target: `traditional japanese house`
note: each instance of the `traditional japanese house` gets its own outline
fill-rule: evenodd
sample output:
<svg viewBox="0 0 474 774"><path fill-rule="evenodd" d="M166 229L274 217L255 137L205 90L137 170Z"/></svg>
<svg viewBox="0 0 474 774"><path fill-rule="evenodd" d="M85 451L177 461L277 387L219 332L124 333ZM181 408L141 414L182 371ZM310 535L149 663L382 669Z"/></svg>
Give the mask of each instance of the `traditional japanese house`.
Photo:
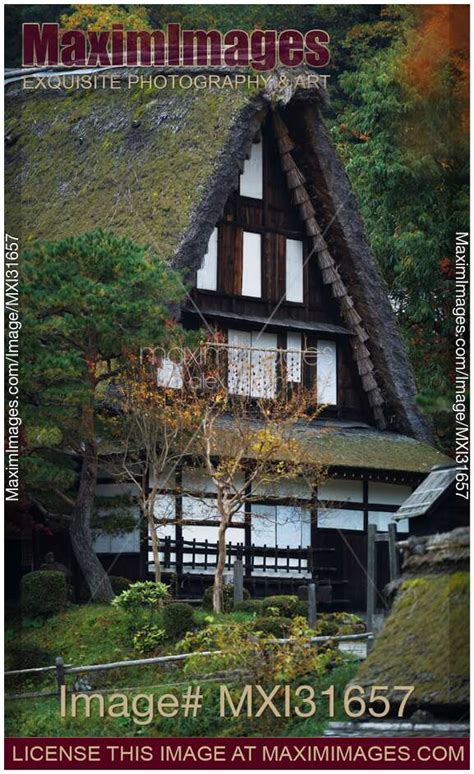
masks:
<svg viewBox="0 0 474 774"><path fill-rule="evenodd" d="M22 238L57 238L102 227L151 245L185 273L193 288L180 313L183 326L195 328L207 323L220 331L229 359L228 390L257 397L272 397L289 383L307 383L325 409L313 425L297 429L300 442L327 465L330 477L310 495L296 482L282 484L259 504L249 504L228 531L229 568L238 554L244 559L246 584L255 595L293 590L313 576L331 587L332 606L362 608L365 597L366 532L370 523L384 533L393 514L436 464L448 461L433 445L430 432L416 404L416 386L385 286L365 238L353 193L320 113L327 98L309 71L274 74L262 88L154 89L127 88L128 71L116 70L122 89L23 91L15 79L7 89L7 183L10 194L8 227ZM165 578L175 577L181 596L199 595L212 581L216 535L214 494L204 472L184 466L167 480L162 493L172 512L169 526L161 527ZM113 573L143 578L151 571L146 535L138 524L130 534L98 534L96 550ZM117 484L104 474L98 489L100 496L117 494ZM181 381L171 362L163 362L158 379ZM386 582L385 546L378 542L380 587ZM300 520L286 519L289 499L295 509L301 499ZM396 527L406 535L410 522L403 518ZM318 354L309 364L303 355L308 349ZM192 494L208 494L206 506ZM239 372L243 360L251 370Z"/></svg>

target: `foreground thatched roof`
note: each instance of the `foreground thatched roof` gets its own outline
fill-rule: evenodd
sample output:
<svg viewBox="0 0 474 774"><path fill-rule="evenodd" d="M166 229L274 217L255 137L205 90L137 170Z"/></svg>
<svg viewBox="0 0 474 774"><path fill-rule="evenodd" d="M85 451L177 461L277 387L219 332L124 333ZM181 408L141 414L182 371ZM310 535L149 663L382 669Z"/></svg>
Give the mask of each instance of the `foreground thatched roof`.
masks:
<svg viewBox="0 0 474 774"><path fill-rule="evenodd" d="M429 442L431 436L415 403L415 384L384 285L364 237L363 228L349 183L318 112L325 96L317 87L301 87L300 73L289 72L285 88L280 88L277 74L263 88L160 89L127 88L124 81L131 70L109 71L120 78L124 88L24 91L17 81L6 87L6 133L7 220L10 232L19 236L23 245L34 239L55 239L102 227L151 245L158 253L189 272L200 266L211 231L221 214L229 193L237 186L239 173L256 131L269 110L278 109L296 146L296 156L307 182L307 189L322 229L331 224L326 237L339 274L367 332L374 379L383 396L385 414L392 429Z"/></svg>
<svg viewBox="0 0 474 774"><path fill-rule="evenodd" d="M455 529L450 533L421 538L412 537L403 544L405 552L404 575L392 610L368 658L361 667L354 682L365 687L368 695L373 685L387 685L394 704L401 700L392 687L397 685L414 686L415 690L410 698L407 713L417 707L452 715L462 713L468 708L469 699L469 529Z"/></svg>

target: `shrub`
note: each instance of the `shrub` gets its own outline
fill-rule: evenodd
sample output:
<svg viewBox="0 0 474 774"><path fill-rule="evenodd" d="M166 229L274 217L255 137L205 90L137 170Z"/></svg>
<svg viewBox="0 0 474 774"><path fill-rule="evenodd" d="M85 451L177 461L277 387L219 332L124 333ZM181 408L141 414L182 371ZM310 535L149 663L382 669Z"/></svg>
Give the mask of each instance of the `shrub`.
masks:
<svg viewBox="0 0 474 774"><path fill-rule="evenodd" d="M299 614L298 609L299 600L298 600L297 596L291 595L279 595L267 597L263 600L263 607L264 615L269 608L276 608L280 616L291 618Z"/></svg>
<svg viewBox="0 0 474 774"><path fill-rule="evenodd" d="M296 604L295 612L295 616L299 616L306 617L308 616L308 602L300 600L298 600Z"/></svg>
<svg viewBox="0 0 474 774"><path fill-rule="evenodd" d="M160 582L147 581L133 583L124 591L112 601L112 605L120 608L124 610L133 612L145 609L154 610L162 605L169 597L169 590L167 585Z"/></svg>
<svg viewBox="0 0 474 774"><path fill-rule="evenodd" d="M192 629L195 623L194 616L194 611L191 605L184 603L177 602L171 603L164 607L162 615L163 626L167 637L174 640L179 639L185 634Z"/></svg>
<svg viewBox="0 0 474 774"><path fill-rule="evenodd" d="M62 571L34 571L25 575L21 580L21 608L24 615L34 617L51 615L57 613L67 605L67 590L66 577Z"/></svg>
<svg viewBox="0 0 474 774"><path fill-rule="evenodd" d="M156 625L150 625L150 626L137 630L133 636L133 646L137 653L143 655L155 651L160 644L162 643L166 636L165 630Z"/></svg>
<svg viewBox="0 0 474 774"><path fill-rule="evenodd" d="M233 595L234 597L234 588L233 584L229 583L223 585L223 612L227 613L232 611L234 606ZM205 589L203 596L202 608L213 611L213 603L212 599L213 595L213 585ZM244 601L250 599L250 594L245 588L243 591Z"/></svg>
<svg viewBox="0 0 474 774"><path fill-rule="evenodd" d="M366 631L366 626L363 620L353 613L342 612L318 615L315 630L316 634L325 636L342 635L357 633L361 633Z"/></svg>
<svg viewBox="0 0 474 774"><path fill-rule="evenodd" d="M24 644L20 642L15 642L10 644L5 653L6 669L11 670L34 668L39 667L50 666L54 664L54 658L49 652L33 644Z"/></svg>
<svg viewBox="0 0 474 774"><path fill-rule="evenodd" d="M114 594L118 596L124 591L128 589L132 585L132 581L130 579L120 576L109 576L110 583L111 583Z"/></svg>
<svg viewBox="0 0 474 774"><path fill-rule="evenodd" d="M280 616L275 616L267 617L263 616L257 618L254 623L255 630L263 633L267 635L271 635L277 638L287 638L291 632L292 622L291 618Z"/></svg>
<svg viewBox="0 0 474 774"><path fill-rule="evenodd" d="M247 599L234 605L234 611L237 611L249 613L255 613L259 616L262 612L262 600L252 599Z"/></svg>

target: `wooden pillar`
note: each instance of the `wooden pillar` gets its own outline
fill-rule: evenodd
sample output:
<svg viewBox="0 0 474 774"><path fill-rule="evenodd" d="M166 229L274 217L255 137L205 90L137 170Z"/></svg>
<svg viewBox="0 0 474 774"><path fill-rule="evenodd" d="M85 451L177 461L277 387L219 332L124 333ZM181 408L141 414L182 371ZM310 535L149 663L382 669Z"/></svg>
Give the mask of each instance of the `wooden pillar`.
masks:
<svg viewBox="0 0 474 774"><path fill-rule="evenodd" d="M318 491L316 486L312 493L312 500L310 514L310 536L311 544L310 548L311 572L311 578L314 580L317 576L317 555L316 550L318 543L318 515L317 500L318 496L317 491Z"/></svg>
<svg viewBox="0 0 474 774"><path fill-rule="evenodd" d="M244 536L244 553L245 573L245 577L249 579L251 578L251 542L252 538L251 533L251 505L249 501L251 493L251 484L248 482L246 489L246 499L244 508L245 512L244 517L245 521Z"/></svg>
<svg viewBox="0 0 474 774"><path fill-rule="evenodd" d="M58 695L61 695L61 688L65 683L65 674L64 661L62 657L57 657L55 662L56 668L56 680L58 691Z"/></svg>
<svg viewBox="0 0 474 774"><path fill-rule="evenodd" d="M316 583L308 583L308 623L310 628L315 628L317 616Z"/></svg>
<svg viewBox="0 0 474 774"><path fill-rule="evenodd" d="M398 554L396 544L397 537L396 534L396 526L393 522L388 525L389 560L390 576L390 582L395 581L399 575L399 571Z"/></svg>
<svg viewBox="0 0 474 774"><path fill-rule="evenodd" d="M243 601L243 592L244 588L243 583L244 578L243 569L243 565L242 560L238 559L234 562L233 569L233 591L234 605Z"/></svg>
<svg viewBox="0 0 474 774"><path fill-rule="evenodd" d="M175 541L176 577L176 594L178 594L181 588L183 569L183 547L182 524L182 471L180 467L177 467L175 475L176 477L176 489L178 493L175 496Z"/></svg>
<svg viewBox="0 0 474 774"><path fill-rule="evenodd" d="M373 632L376 592L376 525L369 524L367 538L367 631Z"/></svg>

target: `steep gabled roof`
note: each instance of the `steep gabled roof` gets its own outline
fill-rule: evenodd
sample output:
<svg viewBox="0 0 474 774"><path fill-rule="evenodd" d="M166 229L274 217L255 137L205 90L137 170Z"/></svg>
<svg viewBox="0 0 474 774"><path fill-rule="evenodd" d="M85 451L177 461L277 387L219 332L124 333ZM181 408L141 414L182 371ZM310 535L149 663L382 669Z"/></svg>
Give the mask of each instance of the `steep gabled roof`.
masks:
<svg viewBox="0 0 474 774"><path fill-rule="evenodd" d="M143 77L154 73L143 70L106 71L116 76L122 88L70 89L24 91L17 82L7 87L6 110L7 153L6 158L6 206L9 231L20 237L23 245L34 238L55 239L102 227L151 245L158 253L189 272L200 266L213 227L220 217L229 194L238 184L238 177L256 131L269 110L278 111L294 149L294 156L306 179L307 205L317 214L318 241L322 230L330 254L333 295L340 298L356 332L357 318L362 318L360 341L364 373L359 371L375 401L370 404L393 428L429 442L431 435L416 405L414 377L406 355L384 285L363 234L363 227L350 186L318 111L325 98L323 91L312 85L305 89L302 72L290 71L282 82L279 72L270 77L264 87L186 88L129 88L126 79L133 72Z"/></svg>

